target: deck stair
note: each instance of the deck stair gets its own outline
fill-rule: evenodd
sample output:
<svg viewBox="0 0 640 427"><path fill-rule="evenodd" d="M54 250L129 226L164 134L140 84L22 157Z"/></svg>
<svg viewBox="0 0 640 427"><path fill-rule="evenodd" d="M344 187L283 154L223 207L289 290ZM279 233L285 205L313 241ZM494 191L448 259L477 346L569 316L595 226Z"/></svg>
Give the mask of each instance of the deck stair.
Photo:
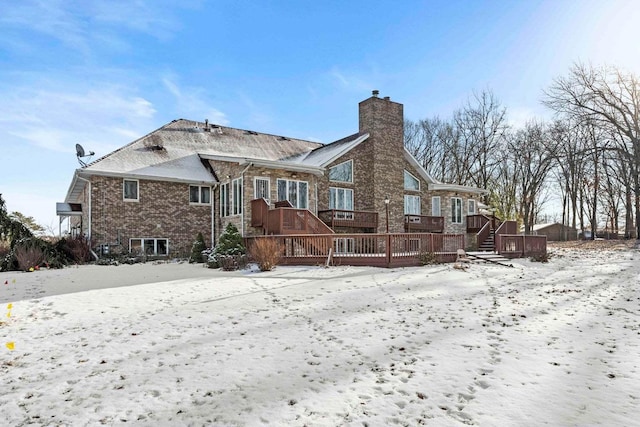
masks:
<svg viewBox="0 0 640 427"><path fill-rule="evenodd" d="M511 260L499 254L494 252L480 251L475 251L471 252L467 252L467 256L474 262L481 262L497 264L510 267L513 267Z"/></svg>
<svg viewBox="0 0 640 427"><path fill-rule="evenodd" d="M492 252L494 251L495 239L495 230L491 228L489 236L481 243L478 249L479 251L488 252Z"/></svg>

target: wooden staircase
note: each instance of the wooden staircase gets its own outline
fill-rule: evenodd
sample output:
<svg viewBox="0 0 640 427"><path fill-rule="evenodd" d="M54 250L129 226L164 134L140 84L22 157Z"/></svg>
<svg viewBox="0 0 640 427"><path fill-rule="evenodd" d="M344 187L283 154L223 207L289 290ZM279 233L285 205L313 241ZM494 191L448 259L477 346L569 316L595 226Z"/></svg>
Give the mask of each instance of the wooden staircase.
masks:
<svg viewBox="0 0 640 427"><path fill-rule="evenodd" d="M495 230L491 229L488 237L479 245L478 250L478 251L485 252L494 252L495 244Z"/></svg>

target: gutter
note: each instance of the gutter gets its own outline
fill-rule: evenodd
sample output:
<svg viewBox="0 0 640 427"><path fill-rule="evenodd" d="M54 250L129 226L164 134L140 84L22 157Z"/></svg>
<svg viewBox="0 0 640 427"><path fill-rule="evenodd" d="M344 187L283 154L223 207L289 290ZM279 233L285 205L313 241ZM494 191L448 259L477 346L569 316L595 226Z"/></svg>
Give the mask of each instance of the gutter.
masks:
<svg viewBox="0 0 640 427"><path fill-rule="evenodd" d="M261 166L272 169L284 169L297 172L304 172L314 174L319 176L324 175L324 167L309 166L288 162L265 160L237 157L200 154L201 158L209 160L228 162L235 162L240 165Z"/></svg>

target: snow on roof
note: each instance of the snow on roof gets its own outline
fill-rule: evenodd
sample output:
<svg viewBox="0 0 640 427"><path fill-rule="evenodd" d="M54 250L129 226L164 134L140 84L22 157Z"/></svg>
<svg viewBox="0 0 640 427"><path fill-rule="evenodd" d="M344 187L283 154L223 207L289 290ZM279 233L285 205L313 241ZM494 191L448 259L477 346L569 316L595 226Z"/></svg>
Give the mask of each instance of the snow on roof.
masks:
<svg viewBox="0 0 640 427"><path fill-rule="evenodd" d="M300 163L310 166L320 167L329 164L339 157L364 141L369 137L369 133L356 133L345 138L317 148L300 159Z"/></svg>
<svg viewBox="0 0 640 427"><path fill-rule="evenodd" d="M319 143L232 128L179 119L172 122L131 143L93 162L83 169L85 174L110 174L168 178L198 181L214 181L214 177L200 161L200 156L227 156L272 161L279 161L306 154L323 145Z"/></svg>

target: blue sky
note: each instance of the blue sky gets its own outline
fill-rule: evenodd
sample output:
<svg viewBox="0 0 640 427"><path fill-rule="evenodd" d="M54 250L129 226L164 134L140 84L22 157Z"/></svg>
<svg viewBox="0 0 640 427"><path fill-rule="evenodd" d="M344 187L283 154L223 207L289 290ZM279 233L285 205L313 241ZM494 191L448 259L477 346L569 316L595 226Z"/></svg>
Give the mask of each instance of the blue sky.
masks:
<svg viewBox="0 0 640 427"><path fill-rule="evenodd" d="M57 230L54 202L63 200L77 164L74 147L77 142L99 157L177 118L204 120L239 128L326 142L336 140L357 131L357 102L369 97L373 88L405 105L405 117L414 120L437 115L447 117L475 91L491 89L507 109L512 123L521 123L531 118L549 118L549 113L541 105L542 90L577 61L615 65L640 75L640 2L616 0L494 1L265 1L63 0L0 2L0 190L9 208L34 217L39 223Z"/></svg>

